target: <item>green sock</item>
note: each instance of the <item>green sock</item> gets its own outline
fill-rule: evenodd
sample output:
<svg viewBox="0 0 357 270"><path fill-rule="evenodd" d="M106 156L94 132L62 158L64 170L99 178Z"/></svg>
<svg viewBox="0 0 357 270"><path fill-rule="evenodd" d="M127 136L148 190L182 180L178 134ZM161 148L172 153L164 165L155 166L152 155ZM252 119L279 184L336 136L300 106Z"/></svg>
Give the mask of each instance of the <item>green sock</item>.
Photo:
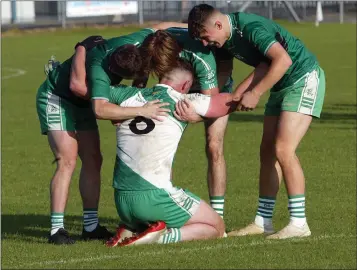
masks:
<svg viewBox="0 0 357 270"><path fill-rule="evenodd" d="M305 207L305 195L303 194L299 194L301 195L288 196L288 200L289 204L288 205L288 209L290 213L290 221L295 225L301 227L306 224Z"/></svg>
<svg viewBox="0 0 357 270"><path fill-rule="evenodd" d="M91 232L97 227L98 223L98 209L96 208L85 208L83 211L83 220L84 230L88 232Z"/></svg>
<svg viewBox="0 0 357 270"><path fill-rule="evenodd" d="M224 196L210 196L210 203L211 207L222 217L223 220L224 212Z"/></svg>
<svg viewBox="0 0 357 270"><path fill-rule="evenodd" d="M62 212L51 212L51 235L55 234L60 228L64 228L64 213Z"/></svg>
<svg viewBox="0 0 357 270"><path fill-rule="evenodd" d="M263 196L259 196L258 204L258 208L256 213L255 222L258 226L263 227L267 226L272 226L272 219L276 198L274 197Z"/></svg>
<svg viewBox="0 0 357 270"><path fill-rule="evenodd" d="M158 241L158 243L162 244L175 243L181 241L181 234L180 229L176 228L170 228L172 229L168 229L165 233L161 235Z"/></svg>

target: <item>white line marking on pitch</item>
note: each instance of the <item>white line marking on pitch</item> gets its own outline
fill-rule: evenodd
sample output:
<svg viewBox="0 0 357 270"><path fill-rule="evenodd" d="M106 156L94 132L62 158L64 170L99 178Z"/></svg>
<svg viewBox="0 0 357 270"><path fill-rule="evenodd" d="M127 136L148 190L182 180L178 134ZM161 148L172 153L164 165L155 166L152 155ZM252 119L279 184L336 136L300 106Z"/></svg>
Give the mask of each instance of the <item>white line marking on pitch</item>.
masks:
<svg viewBox="0 0 357 270"><path fill-rule="evenodd" d="M262 241L253 241L247 244L231 243L219 244L212 246L203 247L187 248L169 250L165 249L158 251L148 251L134 252L134 248L132 253L128 253L115 255L105 255L85 258L64 260L50 261L46 261L30 263L23 264L16 267L16 268L20 268L26 266L43 266L63 264L71 264L85 262L89 262L105 260L122 259L126 257L131 257L150 256L161 255L171 253L177 254L178 253L186 253L196 251L202 251L214 249L242 248L247 247L264 245L281 244L281 240L266 240ZM317 241L336 238L356 238L356 235L348 235L340 234L338 235L322 235L315 237L301 238L291 239L290 242L300 242L306 240L307 243L310 240Z"/></svg>
<svg viewBox="0 0 357 270"><path fill-rule="evenodd" d="M5 67L4 69L3 67L3 70L7 70L11 72L15 72L14 73L6 76L2 76L2 79L7 79L15 77L21 76L27 73L27 71L25 70L14 68L9 68Z"/></svg>

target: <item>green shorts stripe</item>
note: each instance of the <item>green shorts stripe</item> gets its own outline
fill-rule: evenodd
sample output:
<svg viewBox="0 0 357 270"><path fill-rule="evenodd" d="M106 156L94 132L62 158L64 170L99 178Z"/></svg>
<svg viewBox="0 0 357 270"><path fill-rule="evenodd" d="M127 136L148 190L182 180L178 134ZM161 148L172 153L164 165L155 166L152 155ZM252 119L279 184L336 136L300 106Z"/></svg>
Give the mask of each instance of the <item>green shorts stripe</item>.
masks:
<svg viewBox="0 0 357 270"><path fill-rule="evenodd" d="M36 98L36 106L42 134L47 134L48 131L71 131L98 130L96 119L93 111L91 107L79 107L65 99L53 93L48 85L48 81L45 81L38 90Z"/></svg>
<svg viewBox="0 0 357 270"><path fill-rule="evenodd" d="M289 111L296 112L316 117L320 117L323 105L325 93L325 75L323 70L319 66L298 80L292 85L277 91L271 91L268 101L265 107L265 116L279 116L282 111Z"/></svg>

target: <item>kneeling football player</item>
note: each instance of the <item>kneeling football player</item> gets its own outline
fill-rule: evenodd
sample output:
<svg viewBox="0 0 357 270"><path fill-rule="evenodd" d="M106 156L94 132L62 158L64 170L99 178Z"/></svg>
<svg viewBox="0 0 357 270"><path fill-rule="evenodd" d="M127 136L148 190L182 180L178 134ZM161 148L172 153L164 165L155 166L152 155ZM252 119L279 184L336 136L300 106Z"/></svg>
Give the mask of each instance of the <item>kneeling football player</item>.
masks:
<svg viewBox="0 0 357 270"><path fill-rule="evenodd" d="M159 121L139 116L133 119L126 120L117 127L117 150L113 181L115 203L122 225L117 229L117 234L105 244L110 247L132 245L148 243L168 243L193 240L219 238L225 234L225 227L223 219L216 213L212 207L191 192L174 186L171 180L171 172L173 160L180 140L187 123L176 119L173 114L176 102L189 99L199 115L209 118L217 118L236 110L237 103L232 102L232 94L226 93L210 96L199 94L186 94L192 85L193 77L192 66L184 60L178 60L177 66L160 78L160 83L151 88L137 88L126 86L116 86L111 88L110 102L125 107L134 107L146 106L156 99L169 103L171 111L168 116Z"/></svg>

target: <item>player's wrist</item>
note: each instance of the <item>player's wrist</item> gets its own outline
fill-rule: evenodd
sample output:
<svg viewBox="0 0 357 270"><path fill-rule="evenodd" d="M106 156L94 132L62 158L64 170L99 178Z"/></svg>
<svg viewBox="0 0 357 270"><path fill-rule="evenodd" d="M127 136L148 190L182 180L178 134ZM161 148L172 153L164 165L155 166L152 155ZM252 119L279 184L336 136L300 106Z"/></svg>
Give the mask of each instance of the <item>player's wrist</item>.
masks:
<svg viewBox="0 0 357 270"><path fill-rule="evenodd" d="M77 51L78 50L83 50L81 49L87 50L86 46L80 42L79 42L75 45L74 49Z"/></svg>

